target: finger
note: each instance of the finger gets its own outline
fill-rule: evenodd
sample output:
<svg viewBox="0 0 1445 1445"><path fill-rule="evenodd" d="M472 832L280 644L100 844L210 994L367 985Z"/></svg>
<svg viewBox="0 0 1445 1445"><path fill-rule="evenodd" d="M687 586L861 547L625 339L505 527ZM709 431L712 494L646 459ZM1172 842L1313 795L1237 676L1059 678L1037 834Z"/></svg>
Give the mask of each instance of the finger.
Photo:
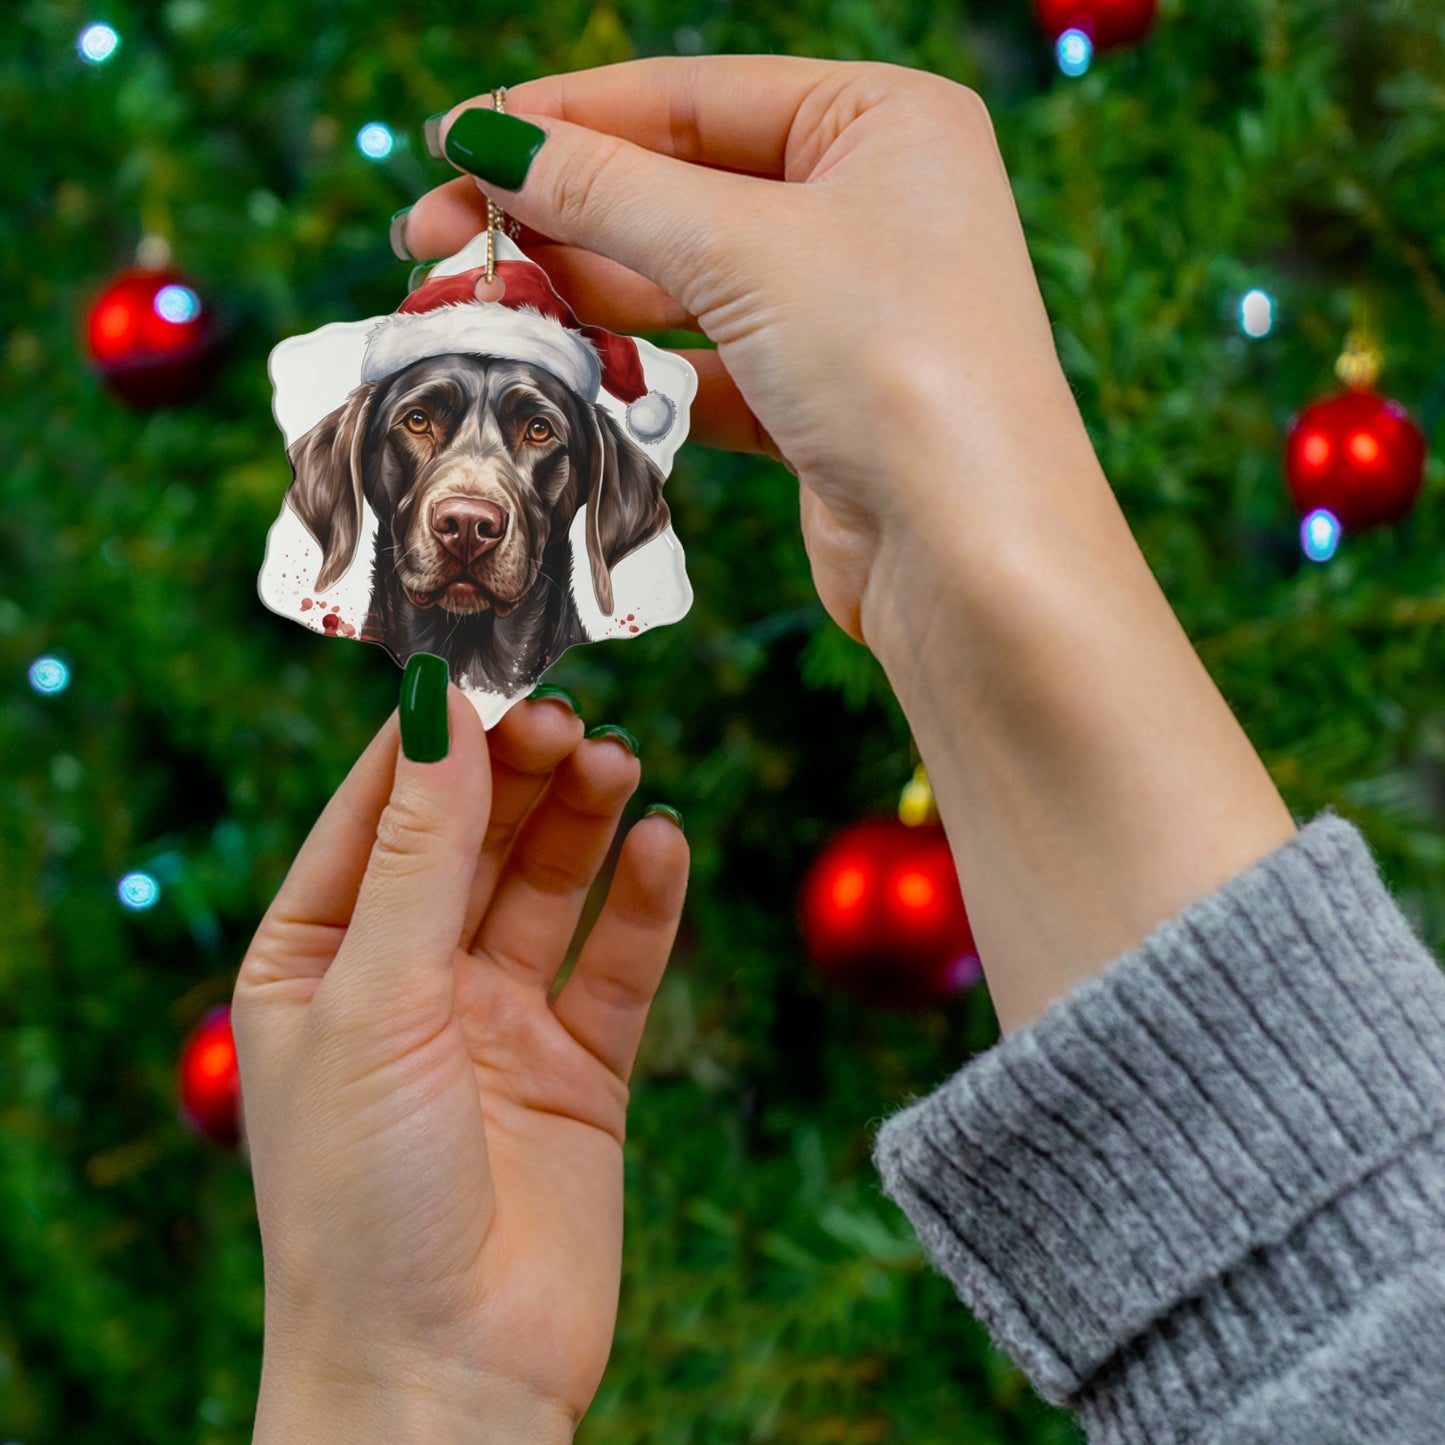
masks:
<svg viewBox="0 0 1445 1445"><path fill-rule="evenodd" d="M238 975L236 998L244 1004L248 992L297 977L314 978L324 973L350 920L375 839L377 825L392 787L399 736L398 714L393 711L328 802L297 855L261 923Z"/></svg>
<svg viewBox="0 0 1445 1445"><path fill-rule="evenodd" d="M708 445L732 451L764 454L794 470L770 435L761 425L729 374L719 352L712 349L667 349L693 366L698 376L698 391L689 413L689 438Z"/></svg>
<svg viewBox="0 0 1445 1445"><path fill-rule="evenodd" d="M662 817L652 817L634 826L626 838L604 907L553 1007L553 1012L566 1029L625 1082L630 1079L652 1001L661 982L677 932L685 894L690 854L681 829Z"/></svg>
<svg viewBox="0 0 1445 1445"><path fill-rule="evenodd" d="M555 241L594 251L651 280L696 315L699 309L687 299L696 277L707 274L720 249L733 244L720 236L720 218L756 213L765 181L693 165L560 119L545 118L546 139L532 161L521 190L513 192L479 180L477 185L520 222ZM463 106L441 123L444 136Z"/></svg>
<svg viewBox="0 0 1445 1445"><path fill-rule="evenodd" d="M507 89L507 110L533 118L549 117L617 137L657 154L752 175L780 179L788 176L789 147L801 141L810 101L825 100L858 75L860 67L796 57L754 56L651 58L536 79Z"/></svg>
<svg viewBox="0 0 1445 1445"><path fill-rule="evenodd" d="M478 857L489 818L491 782L486 733L480 718L465 694L447 682L445 698L449 737L445 756L427 763L397 753L393 786L376 825L375 838L346 935L321 988L346 997L362 1016L386 1021L394 1031L413 1023L439 1026L450 1013L453 968Z"/></svg>
<svg viewBox="0 0 1445 1445"><path fill-rule="evenodd" d="M410 255L418 261L443 258L454 253L477 235L484 233L487 223L487 202L471 177L463 175L424 193L407 211L401 237ZM545 243L551 239L523 226L515 239L525 248Z"/></svg>
<svg viewBox="0 0 1445 1445"><path fill-rule="evenodd" d="M491 731L488 738L492 770L492 800L491 817L477 864L461 938L464 947L471 947L495 889L496 882L517 831L548 784L555 769L583 740L585 728L581 719L563 698L528 700L512 708Z"/></svg>
<svg viewBox="0 0 1445 1445"><path fill-rule="evenodd" d="M519 832L497 885L491 907L479 927L475 951L544 992L552 987L576 928L589 890L605 858L624 807L640 780L640 765L630 750L615 739L587 739L558 767L545 794Z"/></svg>

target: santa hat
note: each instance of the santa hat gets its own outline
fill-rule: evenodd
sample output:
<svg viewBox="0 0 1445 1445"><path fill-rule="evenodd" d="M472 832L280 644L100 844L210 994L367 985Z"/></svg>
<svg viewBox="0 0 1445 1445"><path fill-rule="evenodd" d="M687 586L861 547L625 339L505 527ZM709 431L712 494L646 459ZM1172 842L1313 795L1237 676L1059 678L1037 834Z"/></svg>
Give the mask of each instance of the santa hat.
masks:
<svg viewBox="0 0 1445 1445"><path fill-rule="evenodd" d="M637 440L651 444L668 435L677 411L672 399L647 389L640 354L635 339L581 323L551 285L542 268L529 261L500 260L494 270L505 289L500 300L478 301L476 285L486 277L484 267L430 278L368 334L360 379L368 382L393 373L418 360L443 354L466 353L520 360L540 366L588 402L597 401L603 388L626 405L627 428Z"/></svg>

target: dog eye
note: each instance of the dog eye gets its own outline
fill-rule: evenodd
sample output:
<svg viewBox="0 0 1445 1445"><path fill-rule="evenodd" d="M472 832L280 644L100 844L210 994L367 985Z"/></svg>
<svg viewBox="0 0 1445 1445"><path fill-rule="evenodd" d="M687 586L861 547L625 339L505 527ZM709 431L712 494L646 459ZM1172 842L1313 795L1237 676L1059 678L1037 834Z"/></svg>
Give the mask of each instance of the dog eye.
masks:
<svg viewBox="0 0 1445 1445"><path fill-rule="evenodd" d="M553 435L553 429L551 425L545 418L535 417L528 424L526 430L526 436L529 441L536 442L544 442L550 440Z"/></svg>
<svg viewBox="0 0 1445 1445"><path fill-rule="evenodd" d="M431 427L430 419L427 413L419 409L413 409L404 416L403 423L407 430L415 434L424 434L430 431Z"/></svg>

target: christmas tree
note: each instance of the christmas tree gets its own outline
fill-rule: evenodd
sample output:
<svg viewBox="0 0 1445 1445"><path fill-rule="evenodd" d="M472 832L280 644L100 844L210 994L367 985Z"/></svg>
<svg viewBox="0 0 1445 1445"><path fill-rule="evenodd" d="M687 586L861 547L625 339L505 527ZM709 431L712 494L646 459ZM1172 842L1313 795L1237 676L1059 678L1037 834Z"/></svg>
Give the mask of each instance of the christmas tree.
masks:
<svg viewBox="0 0 1445 1445"><path fill-rule="evenodd" d="M646 55L773 51L920 66L977 89L991 107L1062 358L1103 463L1151 567L1298 819L1332 806L1366 832L1402 905L1432 948L1445 943L1445 642L1438 457L1405 520L1356 533L1316 516L1304 533L1284 472L1291 419L1337 387L1336 363L1351 336L1383 362L1375 385L1432 437L1445 404L1445 136L1438 123L1445 34L1426 0L1164 3L1144 38L1094 48L1085 4L1058 34L1018 0L678 4L675 0L525 6L199 0L83 6L22 0L0 39L1 207L0 769L0 1437L30 1445L235 1445L249 1438L261 1360L262 1268L250 1181L243 1159L188 1130L176 1111L181 1041L229 993L250 935L325 800L396 701L400 672L381 648L314 635L264 610L255 577L290 471L272 414L266 355L285 336L393 310L409 278L386 244L388 216L452 173L423 149L421 119L501 83ZM808 964L795 918L808 863L846 823L891 810L914 764L907 727L874 660L827 621L808 580L793 480L771 462L686 448L667 486L697 600L681 624L569 652L547 677L578 695L588 722L621 722L640 739L645 781L630 816L655 799L681 808L694 849L689 911L632 1080L624 1273L617 1344L580 1441L1061 1445L1080 1436L988 1342L880 1189L867 1154L880 1117L935 1087L998 1035L982 988L922 1012L890 1011L842 994ZM94 366L96 302L138 260L167 270L172 325L204 324L186 399L133 392Z"/></svg>

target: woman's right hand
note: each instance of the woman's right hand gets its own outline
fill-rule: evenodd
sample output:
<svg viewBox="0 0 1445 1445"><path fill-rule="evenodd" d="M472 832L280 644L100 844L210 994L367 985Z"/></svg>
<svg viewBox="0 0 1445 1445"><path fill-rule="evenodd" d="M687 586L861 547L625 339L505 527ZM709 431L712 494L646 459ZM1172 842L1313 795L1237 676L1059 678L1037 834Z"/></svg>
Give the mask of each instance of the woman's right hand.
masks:
<svg viewBox="0 0 1445 1445"><path fill-rule="evenodd" d="M548 135L518 192L465 176L424 195L407 216L405 238L413 256L448 256L485 227L487 194L523 225L522 249L544 267L582 320L622 332L698 328L718 349L683 352L701 375L691 434L706 443L773 454L800 479L803 534L822 602L844 630L878 649L869 618L869 591L892 593L895 612L925 550L965 530L1008 542L1025 507L1046 524L1052 491L1096 461L1058 357L986 106L974 92L931 74L883 65L753 56L644 60L527 82L508 90L507 113L539 124ZM492 106L487 93L455 107L440 121L443 139L463 109Z"/></svg>

